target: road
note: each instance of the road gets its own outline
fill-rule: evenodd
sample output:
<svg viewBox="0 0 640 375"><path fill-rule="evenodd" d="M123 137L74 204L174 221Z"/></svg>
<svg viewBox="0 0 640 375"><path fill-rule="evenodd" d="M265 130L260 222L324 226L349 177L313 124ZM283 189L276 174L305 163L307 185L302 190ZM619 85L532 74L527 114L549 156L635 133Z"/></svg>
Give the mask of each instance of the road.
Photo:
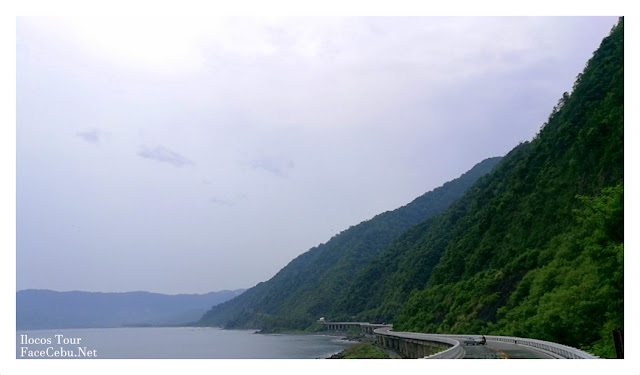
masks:
<svg viewBox="0 0 640 375"><path fill-rule="evenodd" d="M520 359L524 358L535 359L551 359L551 356L539 351L533 349L526 346L496 341L487 341L487 345L463 345L466 352L465 359Z"/></svg>

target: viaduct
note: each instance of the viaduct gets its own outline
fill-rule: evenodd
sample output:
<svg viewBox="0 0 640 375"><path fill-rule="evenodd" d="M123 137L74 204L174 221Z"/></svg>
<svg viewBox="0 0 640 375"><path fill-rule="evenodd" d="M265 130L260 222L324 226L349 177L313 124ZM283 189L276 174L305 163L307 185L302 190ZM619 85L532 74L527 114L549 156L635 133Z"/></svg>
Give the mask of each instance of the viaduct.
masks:
<svg viewBox="0 0 640 375"><path fill-rule="evenodd" d="M534 339L515 337L484 335L447 335L392 331L392 325L384 324L374 324L363 322L330 322L320 318L319 323L324 325L325 329L333 331L346 331L354 328L359 329L363 335L374 339L379 346L391 349L406 358L444 359L465 358L561 358L574 359L594 359L598 357L579 349L560 344Z"/></svg>

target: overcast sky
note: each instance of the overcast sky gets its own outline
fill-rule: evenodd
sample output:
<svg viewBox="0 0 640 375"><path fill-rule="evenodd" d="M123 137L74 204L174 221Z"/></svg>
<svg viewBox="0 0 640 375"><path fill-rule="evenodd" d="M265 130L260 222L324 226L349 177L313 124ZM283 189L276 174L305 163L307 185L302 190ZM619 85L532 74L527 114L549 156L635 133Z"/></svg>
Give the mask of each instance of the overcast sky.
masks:
<svg viewBox="0 0 640 375"><path fill-rule="evenodd" d="M119 291L143 290L166 293L195 293L250 287L271 277L295 257L345 229L386 210L392 210L462 174L484 158L503 155L519 143L532 138L616 21L616 17L540 18L419 18L259 18L195 19L85 18L57 19L19 18L17 24L17 193L17 289L42 288L57 290Z"/></svg>

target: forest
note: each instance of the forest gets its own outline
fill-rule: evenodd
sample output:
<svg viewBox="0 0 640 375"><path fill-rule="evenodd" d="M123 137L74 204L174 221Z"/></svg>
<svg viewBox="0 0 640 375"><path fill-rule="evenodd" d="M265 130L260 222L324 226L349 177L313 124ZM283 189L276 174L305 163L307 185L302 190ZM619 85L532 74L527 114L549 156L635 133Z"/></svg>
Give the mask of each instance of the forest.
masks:
<svg viewBox="0 0 640 375"><path fill-rule="evenodd" d="M402 209L385 213L351 228L294 260L270 280L259 284L242 295L211 309L198 324L223 326L231 328L249 327L275 331L285 329L315 329L314 320L322 316L329 320L348 320L394 323L394 330L437 333L496 334L544 339L584 349L602 357L615 357L611 331L624 329L624 104L624 21L622 17L587 63L583 72L577 76L571 92L564 93L534 138L518 145L505 156L480 163L483 169L426 194Z"/></svg>

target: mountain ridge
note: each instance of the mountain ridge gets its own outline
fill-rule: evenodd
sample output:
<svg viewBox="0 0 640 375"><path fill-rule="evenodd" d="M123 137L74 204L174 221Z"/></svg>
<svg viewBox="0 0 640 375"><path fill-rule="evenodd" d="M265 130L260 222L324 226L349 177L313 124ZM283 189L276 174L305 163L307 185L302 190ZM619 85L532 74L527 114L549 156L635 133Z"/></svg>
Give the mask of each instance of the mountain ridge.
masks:
<svg viewBox="0 0 640 375"><path fill-rule="evenodd" d="M259 284L242 297L215 307L204 315L199 325L220 324L230 327L289 328L312 327L309 320L322 316L329 320L354 320L392 323L397 331L461 334L494 334L542 339L584 349L602 357L616 357L610 332L624 328L624 19L620 18L576 79L571 93L563 93L549 117L532 140L518 144L491 171L473 183L444 209L399 232L367 257L365 263L354 268L354 257L342 256L339 266L351 272L347 278L331 280L326 271L336 266L322 260L322 251L309 251L290 263L301 264L300 269L285 267L271 280ZM299 270L314 272L326 288L320 289L303 277L294 277ZM287 299L287 288L297 291L307 299ZM273 293L272 285L275 278L282 282L282 294ZM372 241L371 233L365 233L360 241ZM310 300L316 304L301 303Z"/></svg>
<svg viewBox="0 0 640 375"><path fill-rule="evenodd" d="M487 174L500 161L501 157L492 157L480 162L456 179L449 181L394 210L384 212L349 228L332 237L328 242L312 248L294 259L269 280L258 284L248 290L239 298L216 307L203 316L199 323L203 325L221 325L228 328L258 328L269 331L290 327L304 328L310 325L318 316L329 312L334 295L345 285L349 283L354 274L394 240L399 234L428 217L441 212L479 178ZM280 312L287 311L286 316Z"/></svg>
<svg viewBox="0 0 640 375"><path fill-rule="evenodd" d="M507 154L488 177L479 181L428 226L424 226L393 254L396 262L405 261L395 270L389 268L389 262L379 261L370 275L360 274L341 298L352 303L337 304L344 311L333 311L334 316L392 320L396 330L438 333L476 333L528 337L557 342L591 351L602 357L615 357L610 331L623 329L624 149L624 24L621 18L578 76L572 92L563 94L538 134L529 142L523 142ZM375 306L368 306L357 300L358 293L368 293L379 300ZM382 274L387 282L377 288L369 288Z"/></svg>
<svg viewBox="0 0 640 375"><path fill-rule="evenodd" d="M16 326L18 330L37 329L83 328L99 328L135 325L173 325L190 323L197 320L212 306L240 295L246 289L226 290L201 294L179 294L171 295L144 291L118 292L58 291L46 289L24 289L16 292Z"/></svg>

